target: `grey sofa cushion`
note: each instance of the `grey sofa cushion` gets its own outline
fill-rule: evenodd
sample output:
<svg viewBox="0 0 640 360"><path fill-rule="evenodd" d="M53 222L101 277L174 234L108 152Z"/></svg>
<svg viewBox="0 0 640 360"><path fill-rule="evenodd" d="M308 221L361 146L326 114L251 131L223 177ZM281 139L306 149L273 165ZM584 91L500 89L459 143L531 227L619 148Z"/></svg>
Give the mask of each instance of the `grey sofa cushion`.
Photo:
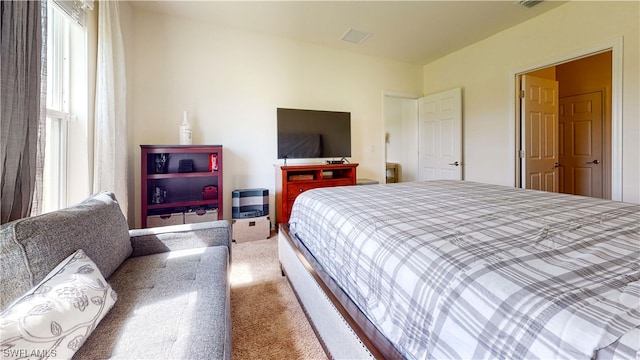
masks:
<svg viewBox="0 0 640 360"><path fill-rule="evenodd" d="M118 295L118 301L78 352L73 359L103 359L108 358L147 359L231 359L231 328L228 273L229 259L228 249L224 245L204 248L188 249L127 259L108 280Z"/></svg>
<svg viewBox="0 0 640 360"><path fill-rule="evenodd" d="M134 229L129 232L133 249L132 256L143 256L158 253L193 248L213 246L226 246L231 254L231 228L227 220L220 220L209 222L169 226L141 229Z"/></svg>
<svg viewBox="0 0 640 360"><path fill-rule="evenodd" d="M11 302L39 282L59 263L78 249L83 249L88 256L93 259L105 278L110 276L115 270L132 252L127 223L113 194L109 192L101 192L74 206L38 216L26 218L2 225L0 233L0 288L3 292L0 296L0 309L4 309Z"/></svg>

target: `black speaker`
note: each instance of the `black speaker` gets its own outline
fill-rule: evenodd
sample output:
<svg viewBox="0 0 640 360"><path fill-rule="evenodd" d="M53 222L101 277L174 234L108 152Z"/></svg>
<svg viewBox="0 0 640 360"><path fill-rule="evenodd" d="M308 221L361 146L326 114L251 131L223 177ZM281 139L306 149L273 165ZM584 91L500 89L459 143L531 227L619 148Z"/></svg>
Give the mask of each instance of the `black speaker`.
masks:
<svg viewBox="0 0 640 360"><path fill-rule="evenodd" d="M179 160L178 172L181 173L193 172L193 160L191 159L185 159L183 160Z"/></svg>

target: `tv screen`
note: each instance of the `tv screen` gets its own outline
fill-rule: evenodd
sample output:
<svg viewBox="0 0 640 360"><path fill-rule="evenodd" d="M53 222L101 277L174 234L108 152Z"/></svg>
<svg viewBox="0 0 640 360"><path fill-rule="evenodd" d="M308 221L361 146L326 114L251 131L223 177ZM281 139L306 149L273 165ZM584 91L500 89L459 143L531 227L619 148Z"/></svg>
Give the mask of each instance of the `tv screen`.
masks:
<svg viewBox="0 0 640 360"><path fill-rule="evenodd" d="M345 112L277 108L277 123L278 159L313 158L336 158L351 157L350 112Z"/></svg>

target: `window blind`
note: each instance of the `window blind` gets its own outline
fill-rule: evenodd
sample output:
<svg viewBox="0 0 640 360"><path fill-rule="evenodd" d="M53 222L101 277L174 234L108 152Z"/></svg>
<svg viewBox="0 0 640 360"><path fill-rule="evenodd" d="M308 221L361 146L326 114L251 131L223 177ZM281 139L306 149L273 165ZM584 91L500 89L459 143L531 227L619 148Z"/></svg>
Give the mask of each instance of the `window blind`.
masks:
<svg viewBox="0 0 640 360"><path fill-rule="evenodd" d="M82 26L86 26L87 17L86 10L93 10L93 0L53 0L54 3L65 13L74 21Z"/></svg>

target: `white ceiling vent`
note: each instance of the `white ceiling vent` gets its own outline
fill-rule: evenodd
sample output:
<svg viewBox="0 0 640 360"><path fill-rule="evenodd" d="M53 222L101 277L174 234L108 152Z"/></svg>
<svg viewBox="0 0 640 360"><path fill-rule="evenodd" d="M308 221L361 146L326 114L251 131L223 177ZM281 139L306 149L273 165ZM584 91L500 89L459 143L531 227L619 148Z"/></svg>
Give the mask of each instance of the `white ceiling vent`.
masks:
<svg viewBox="0 0 640 360"><path fill-rule="evenodd" d="M351 28L342 36L341 40L349 42L360 45L361 44L368 38L372 35L372 33L356 30Z"/></svg>
<svg viewBox="0 0 640 360"><path fill-rule="evenodd" d="M518 2L522 5L526 6L526 7L530 8L542 2L544 0L519 0Z"/></svg>

